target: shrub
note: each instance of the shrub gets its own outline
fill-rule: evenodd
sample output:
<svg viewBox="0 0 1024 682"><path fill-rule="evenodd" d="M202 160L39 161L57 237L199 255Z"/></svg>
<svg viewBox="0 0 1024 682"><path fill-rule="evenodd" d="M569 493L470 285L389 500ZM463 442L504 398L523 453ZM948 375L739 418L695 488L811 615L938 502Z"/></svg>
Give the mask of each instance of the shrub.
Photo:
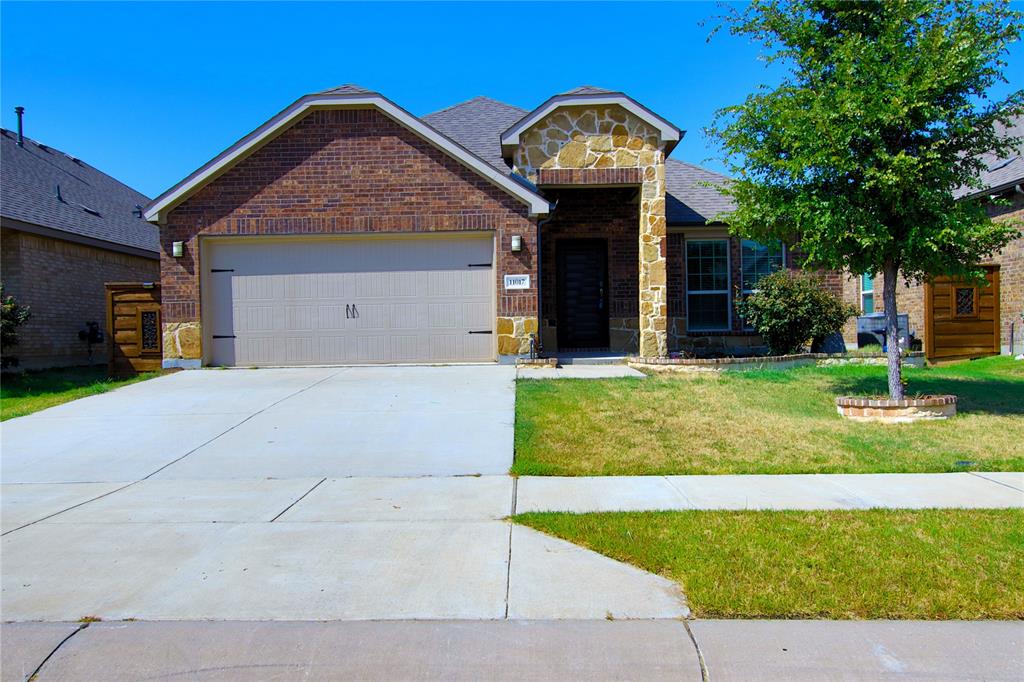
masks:
<svg viewBox="0 0 1024 682"><path fill-rule="evenodd" d="M8 355L8 350L18 344L18 335L17 328L27 322L31 315L30 308L17 303L13 296L4 295L3 284L0 282L0 305L2 305L2 314L0 314L0 365L4 368L18 365L18 358Z"/></svg>
<svg viewBox="0 0 1024 682"><path fill-rule="evenodd" d="M825 289L821 278L810 273L780 270L760 279L757 289L744 300L737 303L738 313L761 335L773 355L783 355L802 352L809 340L820 338L839 331L848 319L857 314L857 310Z"/></svg>

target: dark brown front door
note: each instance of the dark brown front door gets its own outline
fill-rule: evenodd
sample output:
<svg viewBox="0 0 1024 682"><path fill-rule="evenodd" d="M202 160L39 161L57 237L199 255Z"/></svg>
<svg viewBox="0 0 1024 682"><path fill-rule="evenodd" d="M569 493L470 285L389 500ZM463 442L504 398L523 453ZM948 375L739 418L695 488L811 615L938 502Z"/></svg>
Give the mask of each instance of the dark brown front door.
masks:
<svg viewBox="0 0 1024 682"><path fill-rule="evenodd" d="M557 242L557 272L558 312L557 327L559 348L606 348L608 344L607 267L607 241L602 239L562 239Z"/></svg>

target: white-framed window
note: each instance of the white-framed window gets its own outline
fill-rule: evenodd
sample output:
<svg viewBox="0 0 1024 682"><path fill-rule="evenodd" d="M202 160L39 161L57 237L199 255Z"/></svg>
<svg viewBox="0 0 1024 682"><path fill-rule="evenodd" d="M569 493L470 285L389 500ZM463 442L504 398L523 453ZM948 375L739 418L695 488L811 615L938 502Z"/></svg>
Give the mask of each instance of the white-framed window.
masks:
<svg viewBox="0 0 1024 682"><path fill-rule="evenodd" d="M874 280L872 275L868 273L863 273L860 278L860 287L861 309L864 314L874 313Z"/></svg>
<svg viewBox="0 0 1024 682"><path fill-rule="evenodd" d="M696 239L686 241L687 328L690 331L728 331L731 327L729 244L728 239Z"/></svg>
<svg viewBox="0 0 1024 682"><path fill-rule="evenodd" d="M741 292L744 298L756 290L758 282L765 276L783 268L785 252L783 245L779 243L772 245L765 245L753 240L743 239L741 243ZM752 329L751 325L745 324L745 329Z"/></svg>

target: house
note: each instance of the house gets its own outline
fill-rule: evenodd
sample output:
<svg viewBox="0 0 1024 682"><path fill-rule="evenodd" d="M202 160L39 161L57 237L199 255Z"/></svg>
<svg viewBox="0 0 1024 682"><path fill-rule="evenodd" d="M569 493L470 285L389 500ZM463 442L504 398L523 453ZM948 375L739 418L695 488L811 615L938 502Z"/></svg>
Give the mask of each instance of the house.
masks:
<svg viewBox="0 0 1024 682"><path fill-rule="evenodd" d="M920 340L930 360L951 359L1024 351L1024 232L984 263L988 272L989 286L980 288L947 278L939 278L931 285L919 284L901 285L897 291L897 312L907 314L910 333ZM1024 228L1024 150L1018 150L1004 159L991 154L984 159L988 169L980 178L981 188L963 187L955 194L960 198L984 198L988 214L998 221L1012 221L1018 229ZM847 275L842 282L842 297L866 313L884 311L881 276ZM1007 137L1024 137L1024 118L1019 118L1004 132ZM850 322L843 331L847 345L856 345L856 326ZM959 311L956 298L959 290Z"/></svg>
<svg viewBox="0 0 1024 682"><path fill-rule="evenodd" d="M704 183L722 183L725 177L669 156L685 132L622 92L584 87L553 96L530 111L482 97L418 118L379 93L348 85L304 96L154 200L144 214L160 227L164 366L173 367L510 360L542 347L549 355L597 348L657 357L679 349L742 349L761 343L733 312L733 292L753 287L758 277L783 264L786 254L731 238L713 216L731 207L726 197Z"/></svg>
<svg viewBox="0 0 1024 682"><path fill-rule="evenodd" d="M32 318L19 329L19 345L12 350L22 368L67 366L106 361L106 346L79 337L91 322L102 334L106 312L105 282L159 280L159 245L157 228L142 219L142 208L150 199L76 157L12 131L0 130L0 274L6 292L31 308Z"/></svg>

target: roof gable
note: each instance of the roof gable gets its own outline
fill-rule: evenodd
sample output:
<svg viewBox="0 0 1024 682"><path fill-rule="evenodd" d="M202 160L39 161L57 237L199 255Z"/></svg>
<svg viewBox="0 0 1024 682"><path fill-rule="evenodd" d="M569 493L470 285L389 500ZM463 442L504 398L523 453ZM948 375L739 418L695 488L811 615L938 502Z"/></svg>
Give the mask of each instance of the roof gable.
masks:
<svg viewBox="0 0 1024 682"><path fill-rule="evenodd" d="M323 108L374 108L527 205L531 215L546 215L550 209L548 202L526 181L513 177L508 171L502 172L472 151L379 94L353 85L347 85L303 97L272 118L153 201L146 210L146 220L159 222L162 213L170 210L200 188L261 147L312 110Z"/></svg>
<svg viewBox="0 0 1024 682"><path fill-rule="evenodd" d="M508 173L509 167L501 156L500 133L527 114L527 110L485 97L478 97L424 116L423 120L438 130L476 154L496 168Z"/></svg>

